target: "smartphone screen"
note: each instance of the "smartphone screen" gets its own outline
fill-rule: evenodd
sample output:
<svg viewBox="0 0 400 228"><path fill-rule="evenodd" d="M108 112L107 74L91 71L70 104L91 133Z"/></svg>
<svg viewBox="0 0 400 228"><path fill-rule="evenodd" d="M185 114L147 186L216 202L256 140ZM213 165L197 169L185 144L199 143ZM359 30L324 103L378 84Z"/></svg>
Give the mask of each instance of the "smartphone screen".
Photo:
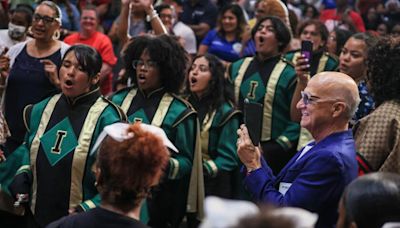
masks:
<svg viewBox="0 0 400 228"><path fill-rule="evenodd" d="M262 117L263 111L263 106L262 104L249 102L249 100L245 98L244 105L244 122L248 130L250 138L251 138L253 145L258 146L261 136Z"/></svg>

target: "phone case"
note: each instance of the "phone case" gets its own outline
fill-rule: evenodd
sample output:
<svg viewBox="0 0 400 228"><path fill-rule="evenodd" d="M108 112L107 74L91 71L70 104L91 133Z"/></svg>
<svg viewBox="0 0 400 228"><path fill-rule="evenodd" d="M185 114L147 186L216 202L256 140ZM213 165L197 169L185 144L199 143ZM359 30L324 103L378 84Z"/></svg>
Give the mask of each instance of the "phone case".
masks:
<svg viewBox="0 0 400 228"><path fill-rule="evenodd" d="M258 146L258 145L260 141L262 125L262 123L263 105L258 103L245 102L244 105L244 122L248 130L250 138L251 138L253 145Z"/></svg>
<svg viewBox="0 0 400 228"><path fill-rule="evenodd" d="M312 55L313 43L310 41L302 41L301 44L301 53L310 61L311 61Z"/></svg>

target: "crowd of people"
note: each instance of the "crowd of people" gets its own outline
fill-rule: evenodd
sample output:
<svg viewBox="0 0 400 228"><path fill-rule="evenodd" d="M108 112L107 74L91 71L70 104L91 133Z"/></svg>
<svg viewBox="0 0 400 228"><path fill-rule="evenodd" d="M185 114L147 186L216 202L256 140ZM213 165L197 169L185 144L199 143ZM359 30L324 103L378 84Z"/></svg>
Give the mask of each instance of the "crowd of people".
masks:
<svg viewBox="0 0 400 228"><path fill-rule="evenodd" d="M48 1L20 0L16 1L0 0L0 226L11 227L140 227L171 228L214 227L209 221L223 219L230 209L208 210L203 198L212 196L226 199L252 201L264 207L242 216L239 210L229 227L340 227L400 227L400 198L400 18L400 2L396 0L154 0L66 0ZM258 123L248 124L249 118L257 119ZM259 105L260 109L253 110L249 104Z"/></svg>

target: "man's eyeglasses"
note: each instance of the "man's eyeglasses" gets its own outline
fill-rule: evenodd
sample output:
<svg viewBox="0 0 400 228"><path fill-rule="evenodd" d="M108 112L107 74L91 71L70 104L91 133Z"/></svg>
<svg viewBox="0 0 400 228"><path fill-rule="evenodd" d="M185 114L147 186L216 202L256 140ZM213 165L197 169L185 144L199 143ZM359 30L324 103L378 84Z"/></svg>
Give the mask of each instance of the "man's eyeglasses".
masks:
<svg viewBox="0 0 400 228"><path fill-rule="evenodd" d="M317 96L314 96L307 93L308 92L301 91L301 97L304 104L305 105L307 105L314 102L314 103L319 102L338 101L339 101L339 99L331 98L323 99Z"/></svg>
<svg viewBox="0 0 400 228"><path fill-rule="evenodd" d="M38 21L43 20L44 23L46 24L50 24L57 20L56 18L47 16L43 16L39 14L35 13L33 16L33 21L36 22L40 22Z"/></svg>
<svg viewBox="0 0 400 228"><path fill-rule="evenodd" d="M146 69L153 69L157 67L158 67L158 65L156 61L149 60L149 61L138 60L134 60L132 63L133 68L135 69L139 69L143 67L144 65Z"/></svg>
<svg viewBox="0 0 400 228"><path fill-rule="evenodd" d="M318 99L320 99L319 97L313 96L303 91L301 91L301 97L304 104L305 105L307 105Z"/></svg>

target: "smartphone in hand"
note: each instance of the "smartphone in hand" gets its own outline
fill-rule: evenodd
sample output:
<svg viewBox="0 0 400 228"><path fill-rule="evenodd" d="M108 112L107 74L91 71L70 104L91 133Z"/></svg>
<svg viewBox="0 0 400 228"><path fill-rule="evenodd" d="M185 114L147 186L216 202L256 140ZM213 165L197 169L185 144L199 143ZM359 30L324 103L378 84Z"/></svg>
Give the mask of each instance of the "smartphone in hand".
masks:
<svg viewBox="0 0 400 228"><path fill-rule="evenodd" d="M244 106L243 110L244 114L244 123L248 129L249 135L252 141L253 145L258 146L261 136L262 123L263 109L263 105L259 103L255 103L251 102L247 99L245 99L244 102Z"/></svg>
<svg viewBox="0 0 400 228"><path fill-rule="evenodd" d="M301 42L301 54L305 56L307 58L309 63L311 62L312 57L313 45L312 41L305 40Z"/></svg>

